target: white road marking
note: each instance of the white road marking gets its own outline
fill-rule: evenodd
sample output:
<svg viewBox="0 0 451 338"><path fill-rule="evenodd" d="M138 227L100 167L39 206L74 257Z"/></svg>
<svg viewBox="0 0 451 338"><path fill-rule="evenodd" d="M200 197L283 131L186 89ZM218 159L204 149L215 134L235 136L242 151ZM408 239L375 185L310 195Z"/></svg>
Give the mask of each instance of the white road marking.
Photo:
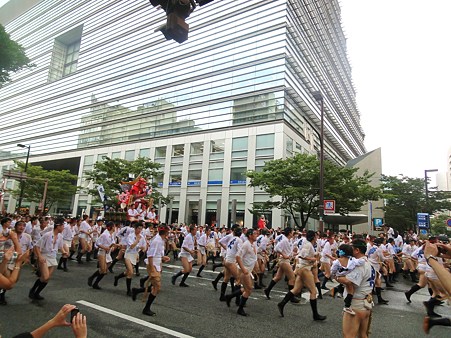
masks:
<svg viewBox="0 0 451 338"><path fill-rule="evenodd" d="M154 324L148 322L128 315L112 310L108 308L91 303L83 300L80 300L75 303L81 304L85 306L90 307L99 311L133 322L150 328L176 337L185 338L195 338L185 334Z"/></svg>

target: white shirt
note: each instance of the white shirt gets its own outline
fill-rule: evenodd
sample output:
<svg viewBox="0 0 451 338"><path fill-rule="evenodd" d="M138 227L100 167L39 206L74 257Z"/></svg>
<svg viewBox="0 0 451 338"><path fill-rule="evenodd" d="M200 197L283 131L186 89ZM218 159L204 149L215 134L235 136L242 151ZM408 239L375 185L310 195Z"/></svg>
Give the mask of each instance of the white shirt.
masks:
<svg viewBox="0 0 451 338"><path fill-rule="evenodd" d="M181 253L188 253L189 255L189 252L194 250L194 239L193 235L189 233L185 237L182 244ZM189 250L188 252L185 248Z"/></svg>
<svg viewBox="0 0 451 338"><path fill-rule="evenodd" d="M153 259L153 264L156 270L160 272L162 263L162 258L164 255L165 244L163 240L159 234L157 234L151 242L149 247L147 251L147 257L152 257Z"/></svg>
<svg viewBox="0 0 451 338"><path fill-rule="evenodd" d="M127 237L126 242L127 247L126 252L127 253L132 254L136 254L139 252L140 248L145 248L147 243L146 242L145 238L142 234L140 235L141 237L137 245L133 248L130 247L133 245L137 238L136 234L133 232Z"/></svg>
<svg viewBox="0 0 451 338"><path fill-rule="evenodd" d="M226 257L226 261L231 262L235 262L236 260L236 255L239 250L239 249L242 244L241 238L234 236L227 246Z"/></svg>
<svg viewBox="0 0 451 338"><path fill-rule="evenodd" d="M276 245L274 249L274 251L281 254L285 256L291 256L292 250L292 248L288 239L285 235L282 234L282 238L280 240Z"/></svg>
<svg viewBox="0 0 451 338"><path fill-rule="evenodd" d="M365 261L361 266L357 267L345 277L355 285L354 294L354 298L359 299L364 299L367 295L371 294L374 284L376 274L374 269L368 261ZM348 294L345 290L345 296ZM366 260L366 257L363 258Z"/></svg>
<svg viewBox="0 0 451 338"><path fill-rule="evenodd" d="M255 242L251 244L249 240L248 240L241 245L240 245L239 249L235 257L237 256L241 258L243 264L248 271L250 273L251 273L254 267L257 260L257 249L256 244Z"/></svg>
<svg viewBox="0 0 451 338"><path fill-rule="evenodd" d="M207 237L205 233L201 233L203 234L198 238L197 242L198 246L204 247L204 249L207 243Z"/></svg>
<svg viewBox="0 0 451 338"><path fill-rule="evenodd" d="M260 253L266 251L267 246L269 242L269 238L267 236L263 235L259 235L256 242L259 254Z"/></svg>
<svg viewBox="0 0 451 338"><path fill-rule="evenodd" d="M112 234L107 230L105 230L100 236L96 242L95 244L99 249L99 246L108 247L109 249L111 245L115 243L114 233ZM105 250L108 251L110 250Z"/></svg>
<svg viewBox="0 0 451 338"><path fill-rule="evenodd" d="M28 250L33 248L32 239L30 235L26 233L22 233L19 238L19 242L21 247L22 253L26 252Z"/></svg>
<svg viewBox="0 0 451 338"><path fill-rule="evenodd" d="M61 234L57 234L57 237L55 241L54 237L54 234L52 230L51 232L47 232L40 238L36 244L36 246L40 248L40 252L44 255L51 256L55 259L58 251L58 250L63 248L63 238Z"/></svg>

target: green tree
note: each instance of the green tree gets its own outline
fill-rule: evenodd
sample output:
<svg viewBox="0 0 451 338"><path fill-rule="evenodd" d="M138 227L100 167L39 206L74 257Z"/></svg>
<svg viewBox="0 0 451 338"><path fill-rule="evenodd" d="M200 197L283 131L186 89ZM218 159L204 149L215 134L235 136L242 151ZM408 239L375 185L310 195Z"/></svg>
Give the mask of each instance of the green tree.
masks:
<svg viewBox="0 0 451 338"><path fill-rule="evenodd" d="M451 202L446 199L451 199L451 192L438 191L431 187L428 193L428 199L426 202L425 189L425 180L422 178L413 178L402 175L398 176L390 176L382 175L381 180L382 193L385 200L385 205L383 209L385 213L385 221L399 231L404 231L410 228L415 228L417 223L417 213L428 213L432 214L437 212L451 209Z"/></svg>
<svg viewBox="0 0 451 338"><path fill-rule="evenodd" d="M152 184L153 191L151 197L156 201L160 200L163 204L168 203L169 199L165 197L157 190L158 186L157 181L162 178L163 173L159 169L162 165L151 161L147 158L141 157L133 161L128 161L120 158L112 159L105 156L103 161L99 161L94 164L94 169L86 173L87 180L92 181L95 187L88 192L95 197L96 201L100 202L97 186L101 185L104 187L105 193L108 199L105 203L107 205L117 207L118 203L117 195L121 192L120 182L129 181L129 175L136 177L140 176Z"/></svg>
<svg viewBox="0 0 451 338"><path fill-rule="evenodd" d="M46 170L39 166L28 164L27 171L27 178L26 182L21 182L18 187L11 192L17 199L20 195L21 185L25 184L23 194L24 199L30 202L40 203L42 201L44 190L45 180L48 180L48 185L44 210L50 210L56 202L59 206L67 206L71 203L73 195L77 193L79 187L76 186L77 179L77 175L71 174L69 170ZM20 161L16 161L16 166L23 172L26 163Z"/></svg>
<svg viewBox="0 0 451 338"><path fill-rule="evenodd" d="M30 59L26 56L24 48L19 44L11 39L9 34L5 30L4 26L0 25L0 87L5 83L10 81L10 72L16 72L24 68L34 67L34 65L30 63Z"/></svg>
<svg viewBox="0 0 451 338"><path fill-rule="evenodd" d="M290 213L295 221L297 227L304 228L311 216L318 214L319 196L319 161L316 156L305 154L297 154L296 156L285 159L279 159L266 162L261 171L248 171L247 176L251 179L250 186L258 187L268 193L272 199L262 203L254 203L253 208L259 212L276 208L283 209ZM369 200L377 200L379 196L379 189L370 186L369 182L372 175L366 172L360 178L356 174L358 168L339 167L328 161L325 161L325 173L324 178L325 186L324 195L326 199L335 199L338 213L345 215L353 211L359 211L362 205ZM301 225L297 222L296 213L300 214Z"/></svg>
<svg viewBox="0 0 451 338"><path fill-rule="evenodd" d="M446 228L448 228L446 222L446 221L451 217L445 214L440 214L431 219L431 233L434 235L440 235L442 234L447 235L451 232Z"/></svg>

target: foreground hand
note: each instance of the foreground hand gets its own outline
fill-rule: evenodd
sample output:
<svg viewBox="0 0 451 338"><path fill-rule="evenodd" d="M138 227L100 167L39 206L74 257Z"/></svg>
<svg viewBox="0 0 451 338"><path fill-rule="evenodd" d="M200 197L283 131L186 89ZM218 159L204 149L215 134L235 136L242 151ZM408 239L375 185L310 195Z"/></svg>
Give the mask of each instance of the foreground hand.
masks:
<svg viewBox="0 0 451 338"><path fill-rule="evenodd" d="M67 304L60 309L60 310L50 321L53 325L54 326L68 326L72 325L70 323L66 321L66 318L71 311L72 310L76 307L75 305Z"/></svg>
<svg viewBox="0 0 451 338"><path fill-rule="evenodd" d="M86 338L87 336L87 329L86 316L85 316L80 313L78 313L74 318L72 324L72 329L76 338Z"/></svg>
<svg viewBox="0 0 451 338"><path fill-rule="evenodd" d="M438 249L436 245L434 244L432 244L428 241L426 241L426 244L424 248L424 255L426 258L430 256L430 255L435 256L439 255L438 254Z"/></svg>

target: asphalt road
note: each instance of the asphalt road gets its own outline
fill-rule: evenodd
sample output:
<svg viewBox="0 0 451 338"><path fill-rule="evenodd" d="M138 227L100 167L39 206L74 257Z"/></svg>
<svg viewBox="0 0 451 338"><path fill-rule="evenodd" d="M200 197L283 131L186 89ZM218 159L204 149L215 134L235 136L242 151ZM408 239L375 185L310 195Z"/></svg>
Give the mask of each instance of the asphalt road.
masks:
<svg viewBox="0 0 451 338"><path fill-rule="evenodd" d="M141 314L144 304L139 298L135 303L126 294L125 279L121 279L118 287L113 287L113 275L109 274L101 281L102 290L95 290L87 286L87 278L96 270L96 261L79 265L73 262L69 263L70 272L56 271L48 285L41 295L46 299L42 301L32 301L27 297L29 289L36 279L29 268L24 268L16 288L6 293L8 305L0 307L0 333L3 338L10 337L21 332L30 331L48 320L66 303L76 304L88 319L88 337L171 337L175 336L208 337L286 337L295 335L301 337L341 337L342 299L333 299L327 296L318 301L319 312L329 318L323 322L313 322L309 304L287 304L284 318L280 318L276 305L287 291L281 281L273 290L271 300L266 300L261 290L255 290L247 304L246 311L250 314L249 318L238 316L234 305L230 308L218 300L220 292L214 290L210 283L216 275L208 266L202 273L203 278L196 278L197 268L188 279L189 289L171 285L170 278L174 271L178 271L178 262L174 262L166 266L163 273L162 291L151 308L158 314L153 318ZM371 337L420 337L425 336L422 330L422 322L425 312L421 302L428 299L427 290L423 289L412 296L413 304L406 304L403 292L412 286L410 282L402 281L391 290L384 291L383 296L391 302L388 306L376 306L373 316ZM72 331L67 327L54 329L45 337L72 337ZM431 330L430 337L441 337L450 336L451 330L445 327L435 327ZM451 317L450 307L446 305L435 308L438 313ZM118 274L123 270L123 265L117 264L114 271ZM138 278L134 277L132 286L138 286ZM265 277L265 283L269 283L269 277Z"/></svg>

